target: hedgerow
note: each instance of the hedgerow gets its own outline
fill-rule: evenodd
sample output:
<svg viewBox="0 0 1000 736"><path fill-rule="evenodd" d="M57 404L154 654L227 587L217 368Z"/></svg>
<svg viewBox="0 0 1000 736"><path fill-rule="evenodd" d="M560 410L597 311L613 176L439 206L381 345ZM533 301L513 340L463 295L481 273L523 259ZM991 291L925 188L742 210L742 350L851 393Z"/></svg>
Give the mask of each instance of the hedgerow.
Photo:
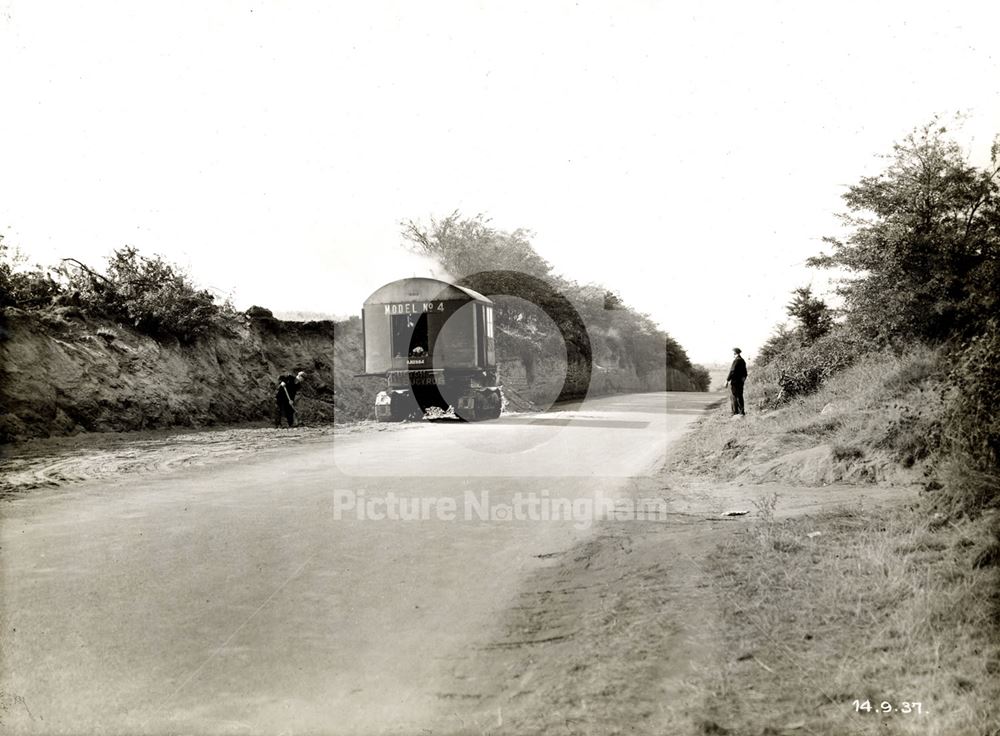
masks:
<svg viewBox="0 0 1000 736"><path fill-rule="evenodd" d="M949 377L951 386L950 399L945 418L949 439L953 447L975 458L981 470L992 470L1000 467L1000 414L997 410L997 388L1000 383L1000 327L996 320L991 320L981 334L963 344Z"/></svg>
<svg viewBox="0 0 1000 736"><path fill-rule="evenodd" d="M0 234L0 307L12 306L24 308L36 308L50 304L62 291L62 287L53 277L51 273L40 266L36 266L30 270L19 270L18 265L25 259L17 254L12 254L8 246L2 242L4 237Z"/></svg>
<svg viewBox="0 0 1000 736"><path fill-rule="evenodd" d="M753 382L758 385L756 392L760 397L760 409L774 408L795 398L813 393L829 378L855 362L865 352L846 330L838 329L810 343L799 341L787 343L785 349L774 354L768 362L754 371Z"/></svg>
<svg viewBox="0 0 1000 736"><path fill-rule="evenodd" d="M886 435L904 456L918 459L934 453L949 491L941 495L957 514L1000 502L1000 413L996 409L995 391L1000 379L1000 333L995 315L1000 303L1000 137L991 149L991 163L983 168L970 164L964 151L949 137L946 128L933 120L895 145L883 173L862 178L843 195L848 212L840 217L846 226L846 236L826 239L832 251L808 260L812 267L834 267L847 274L836 289L843 303L839 323L832 327L829 310L806 289L798 289L788 311L794 322L792 328L781 326L764 345L750 375L763 409L815 392L825 381L866 354L889 352L902 355L924 344L946 356L952 370L933 376L900 377L907 390L918 384L938 385L943 398L916 413L899 410Z"/></svg>
<svg viewBox="0 0 1000 736"><path fill-rule="evenodd" d="M229 306L216 304L214 295L206 290L195 287L185 272L157 256L151 258L140 255L135 248L126 247L113 252L104 276L84 267L71 271L68 287L78 294L83 307L103 313L153 337L173 337L183 342L192 342L220 324L224 315L233 311Z"/></svg>
<svg viewBox="0 0 1000 736"><path fill-rule="evenodd" d="M41 309L53 304L68 303L91 315L113 319L155 338L173 338L187 344L223 325L234 313L228 302L218 304L212 292L196 287L184 271L158 256L146 257L130 246L113 251L105 272L101 273L74 259L65 259L57 269L20 270L17 258L0 241L0 307L14 307L30 310Z"/></svg>

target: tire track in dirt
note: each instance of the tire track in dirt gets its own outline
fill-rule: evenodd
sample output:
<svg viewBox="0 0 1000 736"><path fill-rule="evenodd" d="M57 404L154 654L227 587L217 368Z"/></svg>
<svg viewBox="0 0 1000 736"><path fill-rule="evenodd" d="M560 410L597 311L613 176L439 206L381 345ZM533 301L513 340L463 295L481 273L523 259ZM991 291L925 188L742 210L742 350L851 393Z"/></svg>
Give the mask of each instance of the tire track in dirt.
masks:
<svg viewBox="0 0 1000 736"><path fill-rule="evenodd" d="M90 434L33 441L6 447L0 460L0 499L36 489L61 487L78 483L128 475L171 472L195 466L199 467L222 462L233 462L257 453L306 443L330 441L333 437L365 432L398 431L418 428L419 424L391 425L364 422L353 425L332 425L283 429L251 427L188 431L161 431L108 434Z"/></svg>

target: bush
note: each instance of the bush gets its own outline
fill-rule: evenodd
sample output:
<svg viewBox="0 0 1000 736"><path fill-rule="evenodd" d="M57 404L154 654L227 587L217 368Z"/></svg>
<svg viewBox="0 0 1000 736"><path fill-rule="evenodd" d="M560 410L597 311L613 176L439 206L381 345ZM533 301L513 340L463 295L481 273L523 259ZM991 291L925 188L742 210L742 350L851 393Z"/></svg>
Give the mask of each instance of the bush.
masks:
<svg viewBox="0 0 1000 736"><path fill-rule="evenodd" d="M197 289L184 272L158 257L148 258L140 255L134 247L115 250L110 258L106 275L101 275L83 266L69 273L70 289L76 291L84 308L120 320L153 337L173 337L183 342L192 342L223 322L223 317L233 312L228 305L218 306L211 292Z"/></svg>
<svg viewBox="0 0 1000 736"><path fill-rule="evenodd" d="M754 363L757 369L763 368L771 364L783 355L788 354L800 347L801 343L795 330L789 328L784 324L779 324L773 333L761 347L758 351Z"/></svg>
<svg viewBox="0 0 1000 736"><path fill-rule="evenodd" d="M775 351L769 355L769 360L762 370L755 372L752 380L760 387L754 392L761 396L761 408L774 408L794 398L813 393L830 377L854 363L863 351L844 329L840 329L825 335L809 345L802 345L796 341L788 341L781 352Z"/></svg>
<svg viewBox="0 0 1000 736"><path fill-rule="evenodd" d="M691 366L690 375L693 386L696 391L706 392L710 389L711 381L711 376L707 368L699 364L696 364Z"/></svg>
<svg viewBox="0 0 1000 736"><path fill-rule="evenodd" d="M988 472L976 469L978 463L975 457L963 452L954 452L943 457L937 469L940 480L930 487L936 489L932 499L932 506L944 515L945 520L965 516L976 516L983 510L1000 504L998 493L1000 478L996 472ZM1000 525L996 530L1000 537Z"/></svg>
<svg viewBox="0 0 1000 736"><path fill-rule="evenodd" d="M9 291L10 297L10 305L22 308L36 308L52 304L63 291L62 287L45 271L39 267L30 271L11 274Z"/></svg>
<svg viewBox="0 0 1000 736"><path fill-rule="evenodd" d="M991 472L1000 470L1000 415L996 408L996 393L1000 380L998 364L1000 353L1000 326L996 320L990 320L982 334L965 343L955 357L955 365L948 377L949 389L944 425L946 441L951 450L969 457L977 470Z"/></svg>
<svg viewBox="0 0 1000 736"><path fill-rule="evenodd" d="M266 308L254 305L246 310L245 315L251 319L275 319L272 311Z"/></svg>
<svg viewBox="0 0 1000 736"><path fill-rule="evenodd" d="M0 307L11 306L22 308L35 308L51 304L56 297L63 292L62 286L52 278L50 274L39 266L29 271L19 271L16 266L25 259L15 254L11 254L8 247L4 244L0 235Z"/></svg>

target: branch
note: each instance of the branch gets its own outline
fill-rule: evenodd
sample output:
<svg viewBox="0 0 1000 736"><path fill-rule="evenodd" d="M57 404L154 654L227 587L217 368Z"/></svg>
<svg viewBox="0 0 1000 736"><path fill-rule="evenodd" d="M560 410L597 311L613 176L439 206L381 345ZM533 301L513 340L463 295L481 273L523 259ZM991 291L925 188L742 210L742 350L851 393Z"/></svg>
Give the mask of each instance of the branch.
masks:
<svg viewBox="0 0 1000 736"><path fill-rule="evenodd" d="M108 284L113 285L113 283L105 276L96 272L75 258L63 258L60 262L65 262L69 261L74 263L93 277L99 278Z"/></svg>

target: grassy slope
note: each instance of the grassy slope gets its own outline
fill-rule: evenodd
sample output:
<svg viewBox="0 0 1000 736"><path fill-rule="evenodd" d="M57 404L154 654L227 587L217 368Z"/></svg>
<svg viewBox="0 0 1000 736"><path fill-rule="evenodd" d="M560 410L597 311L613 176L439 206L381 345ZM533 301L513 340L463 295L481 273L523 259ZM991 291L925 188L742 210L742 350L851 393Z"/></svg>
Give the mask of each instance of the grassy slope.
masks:
<svg viewBox="0 0 1000 736"><path fill-rule="evenodd" d="M820 734L994 734L1000 723L994 704L1000 701L1000 649L996 633L1000 576L996 567L973 567L976 550L989 542L990 519L936 528L917 510L875 511L843 509L781 522L768 519L732 538L712 555L710 568L721 605L726 656L715 679L704 683L704 733L781 733L788 729ZM871 701L873 712L857 712L853 700ZM894 713L876 713L883 701L892 704ZM908 714L901 712L903 702L921 703Z"/></svg>
<svg viewBox="0 0 1000 736"><path fill-rule="evenodd" d="M683 473L706 475L721 480L770 478L787 482L805 480L798 471L804 457L816 456L831 475L819 482L838 480L853 482L921 480L925 461L937 438L936 420L941 408L938 356L930 349L919 349L903 357L887 356L868 359L834 377L818 393L798 399L776 411L755 411L761 392L751 377L746 394L748 413L744 419L731 418L726 406L707 418L696 431L686 437L676 457L683 458L673 470ZM782 458L787 458L787 467L782 467Z"/></svg>
<svg viewBox="0 0 1000 736"><path fill-rule="evenodd" d="M1000 677L1000 572L996 566L976 566L977 557L990 545L996 514L954 521L934 510L935 495L949 495L947 478L943 486L911 507L878 512L853 506L780 522L773 515L776 497L758 507L760 521L728 539L711 555L709 568L721 609L725 656L715 673L698 684L701 733L934 734L991 734L1000 732ZM724 408L706 418L686 440L671 471L694 478L753 481L762 477L793 483L807 481L800 472L804 461L814 462L820 478L866 484L881 481L926 484L940 406L935 353L921 349L907 356L869 359L839 375L816 394L771 413L751 413L745 420L731 419ZM856 712L853 700L892 703L894 713ZM920 702L922 714L899 712L903 702Z"/></svg>

